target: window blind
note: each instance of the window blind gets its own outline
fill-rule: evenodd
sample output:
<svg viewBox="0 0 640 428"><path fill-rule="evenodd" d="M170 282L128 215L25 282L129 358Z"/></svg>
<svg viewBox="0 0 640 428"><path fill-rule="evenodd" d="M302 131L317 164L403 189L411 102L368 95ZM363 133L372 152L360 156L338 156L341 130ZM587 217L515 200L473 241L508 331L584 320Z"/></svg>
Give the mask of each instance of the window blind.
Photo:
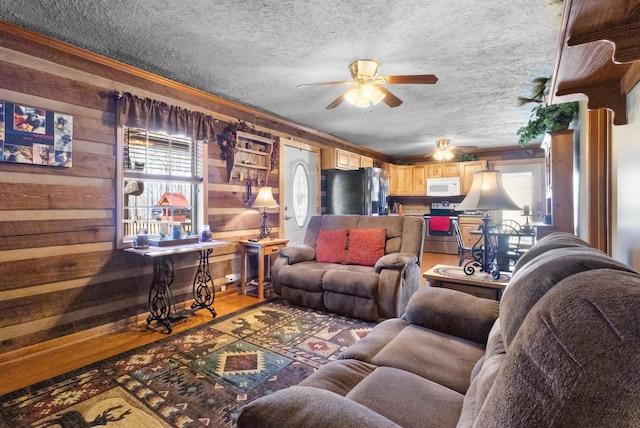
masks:
<svg viewBox="0 0 640 428"><path fill-rule="evenodd" d="M533 196L533 176L532 172L520 172L518 173L502 173L502 181L505 189L511 198L518 206L523 207L526 205L530 207L532 206ZM524 222L524 218L521 214L521 211L511 210L505 210L503 213L503 220L509 219L514 220L520 223Z"/></svg>
<svg viewBox="0 0 640 428"><path fill-rule="evenodd" d="M124 234L125 239L134 235L142 229L153 235L166 232L168 224L182 224L186 231L194 231L192 224L197 221L197 198L198 184L202 182L204 163L204 143L187 137L176 136L135 128L123 127L123 162L122 169L125 185L138 190L134 193L125 192L123 207Z"/></svg>

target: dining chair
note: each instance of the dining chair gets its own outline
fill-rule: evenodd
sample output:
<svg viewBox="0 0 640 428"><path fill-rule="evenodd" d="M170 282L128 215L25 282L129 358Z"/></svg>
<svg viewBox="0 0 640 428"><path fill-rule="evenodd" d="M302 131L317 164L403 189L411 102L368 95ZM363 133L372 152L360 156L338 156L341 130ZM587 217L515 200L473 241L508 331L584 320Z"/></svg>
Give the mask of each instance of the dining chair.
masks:
<svg viewBox="0 0 640 428"><path fill-rule="evenodd" d="M516 230L519 232L521 231L522 227L517 221L510 219L504 219L506 220L502 220L498 225L502 225L507 226Z"/></svg>
<svg viewBox="0 0 640 428"><path fill-rule="evenodd" d="M501 270L506 270L511 271L517 261L523 253L521 250L521 235L518 227L518 223L512 220L506 220L496 224L491 227L489 233L492 238L492 242L497 249L497 260Z"/></svg>
<svg viewBox="0 0 640 428"><path fill-rule="evenodd" d="M472 251L471 247L465 245L463 240L458 221L456 219L452 219L451 222L454 228L454 233L456 237L458 249L458 253L460 254L459 265L461 267L463 263L466 258L471 258Z"/></svg>
<svg viewBox="0 0 640 428"><path fill-rule="evenodd" d="M520 236L518 250L520 256L530 248L535 242L535 236L532 232L532 228L525 229L521 224L514 220L510 219L506 219L499 223L511 226L519 232Z"/></svg>

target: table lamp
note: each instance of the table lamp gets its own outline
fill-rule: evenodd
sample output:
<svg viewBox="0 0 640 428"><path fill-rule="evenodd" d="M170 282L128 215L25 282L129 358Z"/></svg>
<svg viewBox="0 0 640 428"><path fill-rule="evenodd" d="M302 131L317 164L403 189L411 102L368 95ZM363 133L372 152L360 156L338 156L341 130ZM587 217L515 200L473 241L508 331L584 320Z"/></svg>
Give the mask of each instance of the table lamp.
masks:
<svg viewBox="0 0 640 428"><path fill-rule="evenodd" d="M528 233L531 229L529 218L531 215L530 206L526 205L524 205L522 210L521 215L525 217L525 224L524 224L522 229Z"/></svg>
<svg viewBox="0 0 640 428"><path fill-rule="evenodd" d="M267 209L274 209L279 207L272 194L272 187L261 187L257 196L252 205L252 208L263 208L262 219L262 223L260 229L260 233L258 237L259 240L267 238L273 239L275 238L271 231L271 227L268 222L268 216Z"/></svg>
<svg viewBox="0 0 640 428"><path fill-rule="evenodd" d="M476 268L485 273L490 273L495 280L499 279L500 271L495 263L496 249L490 240L489 227L490 218L487 210L521 210L518 206L508 195L502 184L500 170L483 170L474 173L474 178L469 192L465 198L458 206L458 211L473 211L477 210L484 211L482 219L483 223L480 225L481 235L471 248L472 259L465 264L464 271L467 275L473 275Z"/></svg>

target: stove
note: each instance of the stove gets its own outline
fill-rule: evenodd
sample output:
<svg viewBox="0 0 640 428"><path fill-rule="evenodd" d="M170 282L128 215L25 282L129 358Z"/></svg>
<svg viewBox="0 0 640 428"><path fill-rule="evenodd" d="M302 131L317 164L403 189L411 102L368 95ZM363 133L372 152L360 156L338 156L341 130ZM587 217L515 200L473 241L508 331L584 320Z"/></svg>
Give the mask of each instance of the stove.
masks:
<svg viewBox="0 0 640 428"><path fill-rule="evenodd" d="M441 202L435 202L431 204L430 210L430 214L425 214L425 218L433 216L447 216L452 217L457 219L461 211L458 210L460 203L451 203L448 201Z"/></svg>
<svg viewBox="0 0 640 428"><path fill-rule="evenodd" d="M430 213L424 215L426 226L426 231L424 243L424 251L428 252L448 254L458 254L457 242L454 231L452 220L457 220L461 211L458 210L459 203L451 203L447 201L431 203Z"/></svg>

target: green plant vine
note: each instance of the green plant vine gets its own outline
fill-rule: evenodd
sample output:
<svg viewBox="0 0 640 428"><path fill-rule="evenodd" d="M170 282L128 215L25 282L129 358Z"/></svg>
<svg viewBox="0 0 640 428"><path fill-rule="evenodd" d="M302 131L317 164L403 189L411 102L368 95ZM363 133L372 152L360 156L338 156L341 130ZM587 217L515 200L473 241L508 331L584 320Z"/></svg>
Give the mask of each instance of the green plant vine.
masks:
<svg viewBox="0 0 640 428"><path fill-rule="evenodd" d="M526 146L529 142L546 133L569 128L570 123L576 119L578 115L579 106L577 102L573 102L557 104L547 104L546 99L548 92L548 86L551 79L547 77L539 77L533 80L533 87L531 97L518 97L519 105L524 105L530 103L538 104L532 110L528 123L517 130L518 140L519 145Z"/></svg>

